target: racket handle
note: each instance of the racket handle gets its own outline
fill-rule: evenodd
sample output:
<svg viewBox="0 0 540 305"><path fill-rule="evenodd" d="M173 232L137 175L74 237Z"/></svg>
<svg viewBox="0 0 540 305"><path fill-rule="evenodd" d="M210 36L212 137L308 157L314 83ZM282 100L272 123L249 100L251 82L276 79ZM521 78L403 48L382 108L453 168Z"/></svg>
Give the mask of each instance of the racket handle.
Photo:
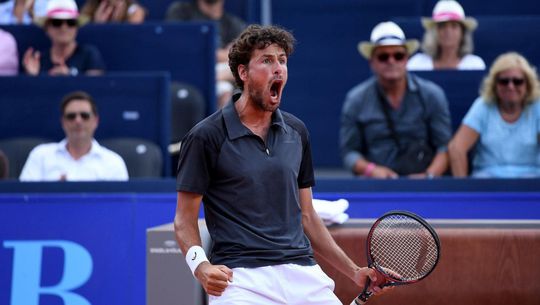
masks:
<svg viewBox="0 0 540 305"><path fill-rule="evenodd" d="M371 282L370 278L368 277L366 280L366 282L363 290L361 294L360 294L352 301L350 305L364 305L367 301L371 295L372 293L368 291L368 288Z"/></svg>
<svg viewBox="0 0 540 305"><path fill-rule="evenodd" d="M372 295L369 292L365 294L363 293L353 300L350 305L363 305L367 302L368 298Z"/></svg>
<svg viewBox="0 0 540 305"><path fill-rule="evenodd" d="M364 303L357 298L353 300L350 305L363 305L366 303Z"/></svg>

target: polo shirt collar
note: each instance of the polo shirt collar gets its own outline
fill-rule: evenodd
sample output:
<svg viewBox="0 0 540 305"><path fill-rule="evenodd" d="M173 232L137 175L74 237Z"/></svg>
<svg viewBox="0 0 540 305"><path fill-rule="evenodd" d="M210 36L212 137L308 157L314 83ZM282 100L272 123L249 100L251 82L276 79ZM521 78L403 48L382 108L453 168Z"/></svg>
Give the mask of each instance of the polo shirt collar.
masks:
<svg viewBox="0 0 540 305"><path fill-rule="evenodd" d="M92 141L92 145L90 151L85 155L100 155L102 148L99 144L94 138ZM58 143L57 150L64 153L69 154L68 150L67 149L67 139L64 139Z"/></svg>
<svg viewBox="0 0 540 305"><path fill-rule="evenodd" d="M235 102L229 102L222 110L222 112L228 136L231 140L242 137L248 135L252 135L252 132L245 126L241 122L238 114L234 105ZM288 129L284 121L281 111L278 108L272 115L272 121L271 126L280 126L287 134Z"/></svg>

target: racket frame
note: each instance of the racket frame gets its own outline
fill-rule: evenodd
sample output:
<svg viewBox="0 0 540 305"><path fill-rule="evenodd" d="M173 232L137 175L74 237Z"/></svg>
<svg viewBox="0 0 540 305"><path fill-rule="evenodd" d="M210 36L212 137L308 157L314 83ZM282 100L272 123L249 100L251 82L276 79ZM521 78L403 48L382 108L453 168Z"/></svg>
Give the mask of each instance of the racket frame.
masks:
<svg viewBox="0 0 540 305"><path fill-rule="evenodd" d="M394 286L410 284L415 283L427 277L434 270L438 263L440 258L440 241L438 236L436 232L431 225L428 224L423 218L416 214L408 211L400 210L393 210L387 212L376 220L374 224L371 227L366 240L366 253L368 266L371 268L375 268L380 273L387 279L391 281L383 285L383 287L388 286ZM371 239L376 228L378 224L386 218L395 215L402 215L413 219L417 221L425 227L429 232L434 239L437 246L437 255L435 263L427 273L418 279L405 281L401 279L394 277L386 272L381 266L374 262L373 257L371 253Z"/></svg>
<svg viewBox="0 0 540 305"><path fill-rule="evenodd" d="M408 211L400 210L393 210L387 212L377 219L371 227L366 240L366 254L368 267L375 269L389 281L381 286L381 287L405 285L415 283L427 277L434 270L438 263L440 258L440 241L438 235L431 225L428 224L423 218L416 214ZM418 279L405 281L394 277L387 273L383 268L373 261L373 258L371 254L371 239L378 224L386 218L395 215L402 215L413 219L417 221L427 229L434 239L437 247L437 255L435 263L427 273ZM350 305L361 305L365 304L372 294L368 289L371 282L369 278L367 278L363 291L358 296Z"/></svg>

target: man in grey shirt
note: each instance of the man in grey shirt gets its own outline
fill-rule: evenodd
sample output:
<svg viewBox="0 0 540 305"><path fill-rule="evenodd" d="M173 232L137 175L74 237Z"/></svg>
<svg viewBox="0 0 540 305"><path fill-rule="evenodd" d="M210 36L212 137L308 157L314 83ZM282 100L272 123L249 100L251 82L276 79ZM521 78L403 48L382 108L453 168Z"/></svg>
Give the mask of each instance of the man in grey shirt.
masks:
<svg viewBox="0 0 540 305"><path fill-rule="evenodd" d="M353 88L348 93L342 109L340 136L340 146L344 165L355 174L376 178L395 178L402 176L429 178L442 175L448 167L447 144L451 137L451 123L448 105L444 92L440 87L432 82L407 73L406 66L409 55L417 50L419 43L415 40L406 40L403 31L394 22L382 22L373 29L370 42L359 43L359 51L368 60L374 76ZM417 160L401 160L404 156L412 154L419 159L424 158L423 162L410 171L402 168L409 167Z"/></svg>

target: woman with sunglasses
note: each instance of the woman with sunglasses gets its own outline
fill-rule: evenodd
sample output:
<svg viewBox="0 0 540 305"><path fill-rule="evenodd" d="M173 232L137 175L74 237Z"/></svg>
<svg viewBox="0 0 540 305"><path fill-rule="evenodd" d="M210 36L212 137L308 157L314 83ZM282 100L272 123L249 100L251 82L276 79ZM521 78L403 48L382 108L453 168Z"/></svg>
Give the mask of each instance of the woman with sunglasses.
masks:
<svg viewBox="0 0 540 305"><path fill-rule="evenodd" d="M509 52L501 55L496 59L482 85L481 96L473 104L464 118L461 125L449 145L449 150L452 172L454 176L461 177L467 176L469 172L469 164L468 155L476 144L472 165L472 177L502 177L506 178L521 177L540 177L540 105L539 101L540 93L540 87L537 73L523 56L514 52Z"/></svg>
<svg viewBox="0 0 540 305"><path fill-rule="evenodd" d="M441 0L435 6L432 14L432 18L422 18L422 24L425 29L422 45L422 49L424 53L419 53L411 57L407 66L408 70L437 70L446 69L469 70L485 70L485 63L479 56L472 54L474 48L473 39L473 33L477 26L477 22L474 18L466 17L462 6L457 2L453 0Z"/></svg>
<svg viewBox="0 0 540 305"><path fill-rule="evenodd" d="M51 40L51 48L42 54L38 51L31 47L27 49L23 56L22 65L25 71L29 75L37 75L42 73L54 76L59 75L99 75L104 72L105 66L101 54L95 46L89 45L79 45L76 40L79 24L79 13L75 1L71 0L50 0L47 5L47 14L44 20L40 21L47 35Z"/></svg>

